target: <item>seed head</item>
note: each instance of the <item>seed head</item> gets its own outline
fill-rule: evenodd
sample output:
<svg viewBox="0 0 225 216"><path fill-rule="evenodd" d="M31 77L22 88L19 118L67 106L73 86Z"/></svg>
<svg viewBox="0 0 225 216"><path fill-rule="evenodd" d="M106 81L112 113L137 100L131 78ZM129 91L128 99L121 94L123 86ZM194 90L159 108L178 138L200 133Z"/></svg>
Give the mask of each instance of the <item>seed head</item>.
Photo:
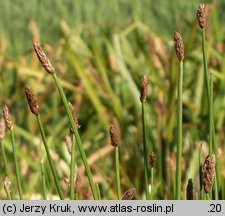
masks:
<svg viewBox="0 0 225 216"><path fill-rule="evenodd" d="M52 75L56 72L55 71L53 67L50 62L50 61L47 57L40 45L39 42L33 42L33 46L34 50L35 51L38 58L43 67L46 71Z"/></svg>
<svg viewBox="0 0 225 216"><path fill-rule="evenodd" d="M141 81L140 96L140 100L143 104L146 100L146 98L148 91L148 79L146 74L145 74L142 79Z"/></svg>
<svg viewBox="0 0 225 216"><path fill-rule="evenodd" d="M204 190L206 193L209 193L213 184L214 179L215 175L215 163L216 163L215 159L215 155L213 153L210 158L209 154L206 158L204 163L202 167L203 178L203 182Z"/></svg>
<svg viewBox="0 0 225 216"><path fill-rule="evenodd" d="M182 38L180 34L181 33L179 33L175 31L174 36L175 51L177 56L178 60L181 61L184 59L184 46Z"/></svg>
<svg viewBox="0 0 225 216"><path fill-rule="evenodd" d="M120 138L119 137L118 132L115 127L114 125L111 125L109 129L110 136L111 140L111 144L114 148L115 147L119 146L120 142Z"/></svg>
<svg viewBox="0 0 225 216"><path fill-rule="evenodd" d="M150 157L150 161L151 167L155 167L156 165L157 159L157 155L153 152L151 152Z"/></svg>
<svg viewBox="0 0 225 216"><path fill-rule="evenodd" d="M135 194L136 193L136 189L133 187L131 188L124 193L122 197L122 200L131 200Z"/></svg>
<svg viewBox="0 0 225 216"><path fill-rule="evenodd" d="M25 92L28 104L29 104L30 109L33 114L37 116L38 114L39 116L40 109L39 105L37 101L36 97L29 86L26 85L25 90Z"/></svg>
<svg viewBox="0 0 225 216"><path fill-rule="evenodd" d="M188 184L186 190L186 194L187 200L193 200L194 192L193 186L193 182L191 178L188 180Z"/></svg>
<svg viewBox="0 0 225 216"><path fill-rule="evenodd" d="M0 140L3 140L5 136L5 123L3 118L1 118L0 121Z"/></svg>
<svg viewBox="0 0 225 216"><path fill-rule="evenodd" d="M68 105L73 117L73 119L76 125L77 129L79 129L81 127L78 122L77 117L74 106L73 106L71 102L68 102ZM73 130L71 126L70 127L70 132L73 133Z"/></svg>
<svg viewBox="0 0 225 216"><path fill-rule="evenodd" d="M5 124L8 129L12 129L13 127L13 125L10 113L9 112L8 106L6 105L4 105L3 110L3 116L5 123Z"/></svg>
<svg viewBox="0 0 225 216"><path fill-rule="evenodd" d="M206 24L206 5L204 4L200 4L198 9L197 12L197 17L199 24L199 25L201 28L205 28Z"/></svg>
<svg viewBox="0 0 225 216"><path fill-rule="evenodd" d="M81 190L83 178L83 175L81 171L78 171L76 175L75 184L75 189L76 193L79 193Z"/></svg>

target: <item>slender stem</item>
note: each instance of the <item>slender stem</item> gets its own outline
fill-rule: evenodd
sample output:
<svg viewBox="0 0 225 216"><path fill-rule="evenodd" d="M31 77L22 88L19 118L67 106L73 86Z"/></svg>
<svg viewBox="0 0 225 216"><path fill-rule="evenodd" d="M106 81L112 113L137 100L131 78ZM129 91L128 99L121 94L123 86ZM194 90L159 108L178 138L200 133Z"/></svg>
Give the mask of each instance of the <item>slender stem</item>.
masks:
<svg viewBox="0 0 225 216"><path fill-rule="evenodd" d="M208 66L206 56L206 47L205 32L205 28L203 28L202 31L202 46L203 56L204 70L205 78L206 88L208 101L209 107L210 105L210 84L209 77ZM212 123L212 142L213 148L216 158L216 179L215 183L218 185L215 187L219 188L220 185L219 180L219 172L217 156L217 152L218 146L216 141L215 140L215 129L214 120ZM218 195L219 194L215 195L218 196Z"/></svg>
<svg viewBox="0 0 225 216"><path fill-rule="evenodd" d="M181 185L181 172L182 154L182 96L183 92L182 88L183 84L183 61L184 60L180 61L179 68L178 87L178 92L177 111L177 150L177 154L176 173L176 199L179 200L180 200Z"/></svg>
<svg viewBox="0 0 225 216"><path fill-rule="evenodd" d="M4 145L2 140L0 140L1 149L2 153L3 164L5 172L5 176L8 176L7 163L7 161L5 151Z"/></svg>
<svg viewBox="0 0 225 216"><path fill-rule="evenodd" d="M121 200L122 198L121 191L120 178L119 163L119 150L118 145L115 149L115 163L116 175L117 191L118 195L118 199Z"/></svg>
<svg viewBox="0 0 225 216"><path fill-rule="evenodd" d="M44 145L48 160L54 180L56 186L60 199L64 199L63 198L61 190L59 183L58 177L56 172L56 168L55 167L50 153L45 134L42 123L40 117L40 115L37 115L37 120L40 132L41 132L41 134Z"/></svg>
<svg viewBox="0 0 225 216"><path fill-rule="evenodd" d="M14 130L12 127L10 130L11 136L12 148L13 152L13 156L15 165L16 172L17 186L18 184L19 197L21 201L23 199L23 195L22 188L21 179L20 175L18 162L16 156L15 138L14 137Z"/></svg>
<svg viewBox="0 0 225 216"><path fill-rule="evenodd" d="M73 134L72 139L73 139L72 144L71 160L70 169L70 199L73 200L74 200L75 190L74 185L74 181L75 165L75 140L76 142L75 137Z"/></svg>
<svg viewBox="0 0 225 216"><path fill-rule="evenodd" d="M70 110L68 106L68 103L65 94L59 81L56 75L57 74L53 74L53 78L58 90L63 102L65 108L71 125L75 136L79 151L86 171L92 193L95 200L99 199L98 198L98 196L96 188L94 183L89 165L87 159L85 152L83 148L81 140L79 135L74 121Z"/></svg>
<svg viewBox="0 0 225 216"><path fill-rule="evenodd" d="M101 200L101 196L100 189L98 184L96 184L96 188L98 195L98 199Z"/></svg>
<svg viewBox="0 0 225 216"><path fill-rule="evenodd" d="M41 159L41 173L42 187L42 194L43 200L47 200L46 189L46 185L45 172L43 164L43 162Z"/></svg>
<svg viewBox="0 0 225 216"><path fill-rule="evenodd" d="M199 149L199 177L200 191L200 200L203 200L204 198L203 196L204 192L203 187L203 183L202 168L202 143Z"/></svg>
<svg viewBox="0 0 225 216"><path fill-rule="evenodd" d="M153 200L154 184L154 167L151 167L151 200Z"/></svg>
<svg viewBox="0 0 225 216"><path fill-rule="evenodd" d="M145 114L144 103L142 103L142 122L143 138L143 142L144 158L144 168L145 182L146 198L148 200L150 199L149 184L149 173L148 156L148 152L146 139L146 135L145 120Z"/></svg>

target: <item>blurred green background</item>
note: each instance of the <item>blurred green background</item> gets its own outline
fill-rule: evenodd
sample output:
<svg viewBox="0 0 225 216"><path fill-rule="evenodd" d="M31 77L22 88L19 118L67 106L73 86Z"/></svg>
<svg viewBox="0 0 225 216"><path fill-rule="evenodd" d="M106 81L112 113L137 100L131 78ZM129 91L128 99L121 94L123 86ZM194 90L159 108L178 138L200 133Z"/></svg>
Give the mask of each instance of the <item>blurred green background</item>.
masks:
<svg viewBox="0 0 225 216"><path fill-rule="evenodd" d="M122 142L120 148L121 158L121 174L122 192L134 185L137 190L136 199L144 198L143 158L141 116L141 105L139 101L139 89L141 77L146 73L150 82L150 90L146 106L147 114L147 136L150 151L155 151L158 156L156 174L155 199L173 199L174 190L176 135L176 96L178 63L174 54L173 35L175 30L180 31L185 43L185 65L183 107L184 128L183 197L185 197L185 188L188 178L193 178L196 191L198 191L198 154L201 141L208 142L208 108L204 82L201 43L201 33L196 20L196 11L201 1L157 0L54 0L42 0L18 1L0 0L0 108L6 102L9 106L14 120L17 148L26 199L40 198L40 159L44 161L46 170L49 169L36 122L25 102L24 85L29 84L37 95L41 106L41 115L60 178L64 193L68 193L68 187L62 179L69 177L69 165L70 157L66 148L65 137L69 132L69 125L63 105L51 79L41 67L32 49L32 40L39 40L55 68L69 100L75 105L80 125L80 134L87 154L90 159L95 181L99 183L102 197L106 199L116 199L116 188L112 149L110 145L108 130L110 123L119 124ZM217 144L224 149L225 87L225 24L225 1L221 0L204 1L209 4L207 28L207 53L210 71L214 71L214 100L216 135ZM4 142L11 172L12 187L14 191L16 186L11 150L10 138L8 133ZM54 198L55 190L52 184L52 177L47 173L48 198ZM220 157L221 168L220 172L222 185L225 186L225 174L224 157ZM5 198L3 187L4 174L0 173L1 178L0 189L0 198ZM88 182L84 179L81 198L85 198ZM77 152L76 163L79 168L81 161ZM207 155L207 146L203 144L204 155Z"/></svg>

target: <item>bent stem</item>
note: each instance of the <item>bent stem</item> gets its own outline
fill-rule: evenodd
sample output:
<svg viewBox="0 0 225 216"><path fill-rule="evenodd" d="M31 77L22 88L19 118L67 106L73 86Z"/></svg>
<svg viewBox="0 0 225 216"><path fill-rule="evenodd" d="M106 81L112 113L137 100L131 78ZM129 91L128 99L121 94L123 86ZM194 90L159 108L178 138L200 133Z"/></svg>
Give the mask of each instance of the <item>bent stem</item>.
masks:
<svg viewBox="0 0 225 216"><path fill-rule="evenodd" d="M69 108L67 99L66 98L65 94L61 85L55 73L52 76L63 102L65 108L71 125L75 136L76 142L78 146L79 151L84 165L86 171L90 186L94 199L97 200L98 198L98 196L96 188L94 183L89 165L87 159L85 152L83 148L81 140L76 127L75 123L73 119L72 114Z"/></svg>
<svg viewBox="0 0 225 216"><path fill-rule="evenodd" d="M14 131L13 126L10 130L11 138L12 148L13 152L13 156L15 165L16 172L17 186L18 184L19 197L21 201L23 198L22 186L20 174L19 169L19 167L16 156L16 149L15 144Z"/></svg>
<svg viewBox="0 0 225 216"><path fill-rule="evenodd" d="M121 189L120 182L120 178L119 163L119 150L118 145L115 149L115 163L116 175L117 191L118 195L118 199L121 200L122 198Z"/></svg>
<svg viewBox="0 0 225 216"><path fill-rule="evenodd" d="M149 200L150 199L149 184L149 169L148 156L148 152L146 138L145 120L145 113L144 104L142 101L142 122L143 138L143 142L144 158L144 168L145 182L146 198L146 200Z"/></svg>
<svg viewBox="0 0 225 216"><path fill-rule="evenodd" d="M41 132L41 134L44 145L48 160L54 180L56 186L60 199L63 199L62 193L60 187L58 177L56 172L56 168L55 167L50 153L45 134L42 123L40 117L40 115L37 115L37 120L40 132Z"/></svg>
<svg viewBox="0 0 225 216"><path fill-rule="evenodd" d="M177 152L176 159L177 157L176 170L176 200L180 200L181 184L181 172L182 154L182 96L183 92L182 88L183 84L183 60L181 60L179 64L179 68L178 87L178 92L177 111L177 137Z"/></svg>
<svg viewBox="0 0 225 216"><path fill-rule="evenodd" d="M74 181L75 165L75 140L76 142L75 137L73 134L72 139L73 139L72 144L71 158L70 171L70 199L73 200L75 199L75 190Z"/></svg>

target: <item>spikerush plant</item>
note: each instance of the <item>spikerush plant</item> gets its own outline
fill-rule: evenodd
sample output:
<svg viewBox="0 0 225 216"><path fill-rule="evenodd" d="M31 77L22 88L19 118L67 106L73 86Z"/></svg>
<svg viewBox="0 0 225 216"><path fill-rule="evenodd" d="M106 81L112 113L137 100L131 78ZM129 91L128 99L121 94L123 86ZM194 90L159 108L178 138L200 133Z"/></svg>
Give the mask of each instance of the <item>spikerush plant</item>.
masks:
<svg viewBox="0 0 225 216"><path fill-rule="evenodd" d="M77 145L85 168L90 185L90 186L94 199L98 200L98 196L95 184L94 183L92 175L87 159L85 151L84 151L82 143L79 134L77 130L76 123L75 123L71 112L69 108L68 102L60 82L55 72L55 70L51 64L49 60L42 49L39 43L34 41L33 46L34 50L41 64L46 71L47 73L51 75L57 88L63 102L70 123L73 130Z"/></svg>

